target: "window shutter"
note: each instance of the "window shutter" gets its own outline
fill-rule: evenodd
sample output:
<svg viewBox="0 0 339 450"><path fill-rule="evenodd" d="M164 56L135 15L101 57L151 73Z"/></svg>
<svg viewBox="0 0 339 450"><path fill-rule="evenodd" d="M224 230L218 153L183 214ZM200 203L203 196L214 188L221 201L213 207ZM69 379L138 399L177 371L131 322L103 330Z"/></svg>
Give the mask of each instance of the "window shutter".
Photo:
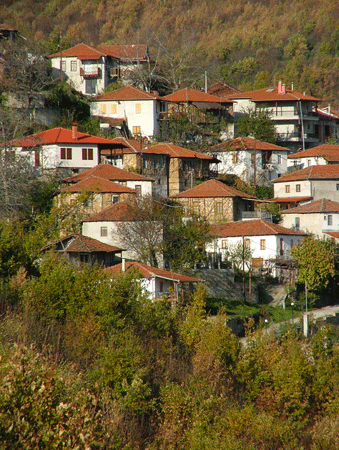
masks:
<svg viewBox="0 0 339 450"><path fill-rule="evenodd" d="M90 148L88 150L87 148L88 154L88 160L93 160L93 150L94 149Z"/></svg>
<svg viewBox="0 0 339 450"><path fill-rule="evenodd" d="M66 159L66 150L65 148L61 148L60 151L60 158L62 159Z"/></svg>

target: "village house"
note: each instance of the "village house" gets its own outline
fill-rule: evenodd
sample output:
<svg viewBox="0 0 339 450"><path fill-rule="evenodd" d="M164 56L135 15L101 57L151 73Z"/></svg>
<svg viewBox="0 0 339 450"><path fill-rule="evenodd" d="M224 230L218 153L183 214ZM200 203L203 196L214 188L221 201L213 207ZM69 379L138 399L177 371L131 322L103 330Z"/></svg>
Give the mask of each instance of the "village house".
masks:
<svg viewBox="0 0 339 450"><path fill-rule="evenodd" d="M319 123L319 117L317 113L317 105L321 100L312 96L297 92L292 88L288 90L283 83L279 82L277 87L267 88L246 92L232 94L228 97L235 102L233 106L234 117L238 118L250 111L267 111L275 125L278 140L278 144L289 148L293 153L299 148L306 149L319 143L318 127Z"/></svg>
<svg viewBox="0 0 339 450"><path fill-rule="evenodd" d="M287 162L287 167L289 168L293 167L294 168L303 169L310 166L320 165L335 164L339 164L339 145L331 144L323 144L318 146L310 148L309 149L288 155Z"/></svg>
<svg viewBox="0 0 339 450"><path fill-rule="evenodd" d="M307 234L300 231L295 231L267 221L259 219L260 220L252 220L233 222L211 225L210 234L214 237L213 241L206 244L206 250L208 258L212 260L219 260L226 261L229 250L237 248L245 248L250 250L250 258L244 262L244 268L247 270L252 266L263 269L267 269L271 275L276 276L276 263L291 258L290 249L303 238Z"/></svg>
<svg viewBox="0 0 339 450"><path fill-rule="evenodd" d="M109 162L118 166L130 170L136 170L146 176L152 177L155 181L152 192L156 195L167 197L183 191L189 187L193 187L197 182L207 180L210 176L210 165L219 161L207 154L194 151L168 143L161 143L148 146L137 140L130 140L120 137L113 140L117 147L111 151L106 150L102 153L104 162Z"/></svg>
<svg viewBox="0 0 339 450"><path fill-rule="evenodd" d="M127 187L136 190L137 194L143 196L152 195L152 186L154 182L154 179L141 175L137 173L121 169L115 166L104 164L100 164L91 169L85 171L63 180L63 185L73 185L90 177L96 177L111 181Z"/></svg>
<svg viewBox="0 0 339 450"><path fill-rule="evenodd" d="M112 140L92 135L78 131L77 124L73 124L72 129L67 129L60 127L54 128L25 137L11 142L7 144L11 151L27 157L32 165L39 172L46 170L62 170L65 175L74 173L91 168L99 164L100 160L100 151L104 149L109 149L114 146Z"/></svg>
<svg viewBox="0 0 339 450"><path fill-rule="evenodd" d="M319 200L310 202L299 206L298 207L285 210L282 215L282 224L284 227L312 234L318 238L326 237L328 232L339 232L339 202L323 198Z"/></svg>
<svg viewBox="0 0 339 450"><path fill-rule="evenodd" d="M339 165L315 165L294 172L288 173L281 177L273 180L274 190L274 198L270 199L280 205L280 209L284 210L312 200L319 200L323 198L327 198L333 201L339 201Z"/></svg>
<svg viewBox="0 0 339 450"><path fill-rule="evenodd" d="M261 141L248 137L238 137L238 138L215 145L209 149L208 154L217 158L220 162L211 166L211 170L220 174L235 174L247 183L255 185L264 185L268 183L272 180L286 173L287 167L287 156L289 152L288 148Z"/></svg>
<svg viewBox="0 0 339 450"><path fill-rule="evenodd" d="M230 113L233 103L233 101L228 98L210 94L190 88L185 88L172 93L163 97L162 100L168 102L168 112L161 115L163 121L169 120L171 117L183 114L188 116L190 121L198 124L201 126L220 123L221 119L225 119L225 126L227 124L227 128L226 135L230 138L234 137L234 126L233 119ZM164 126L162 130L166 130Z"/></svg>
<svg viewBox="0 0 339 450"><path fill-rule="evenodd" d="M317 108L317 113L319 117L319 122L318 129L315 130L318 133L320 142L327 142L330 140L339 138L339 111L332 108L330 104L326 107L322 108Z"/></svg>
<svg viewBox="0 0 339 450"><path fill-rule="evenodd" d="M132 261L128 262L122 261L122 263L109 268L105 269L106 272L115 277L129 270L135 270L136 273L145 292L152 301L154 302L158 300L167 299L172 302L176 302L186 300L186 294L193 292L193 287L202 281L201 279L184 275L150 266L136 261Z"/></svg>
<svg viewBox="0 0 339 450"><path fill-rule="evenodd" d="M176 200L182 204L187 212L200 215L206 218L212 224L228 221L234 221L241 220L243 212L254 211L254 203L257 199L256 198L229 186L218 180L208 180L199 185L185 191L171 196Z"/></svg>
<svg viewBox="0 0 339 450"><path fill-rule="evenodd" d="M125 126L125 131L129 136L153 138L160 132L159 124L160 113L167 110L167 104L161 100L159 96L144 91L138 88L131 86L125 86L121 88L95 97L91 103L91 114L100 118L103 127L107 128L115 124L109 121L113 118L120 128L124 122Z"/></svg>
<svg viewBox="0 0 339 450"><path fill-rule="evenodd" d="M132 222L136 221L141 218L135 217L132 202L119 202L101 211L86 218L82 222L82 235L93 238L106 244L123 248L122 257L128 260L138 260L138 254L133 246L131 242L127 242L121 231ZM153 239L153 245L159 247L163 240L163 226L160 222L152 224L152 237L147 231L147 223L144 223L143 232L148 234L147 239ZM163 266L163 254L159 252L155 255L160 267Z"/></svg>
<svg viewBox="0 0 339 450"><path fill-rule="evenodd" d="M58 206L66 205L73 206L78 209L80 213L86 216L94 213L99 212L113 204L133 198L137 195L137 191L126 186L112 181L92 175L91 175L86 178L74 184L65 184L60 191L56 198L56 202Z"/></svg>
<svg viewBox="0 0 339 450"><path fill-rule="evenodd" d="M129 72L138 64L144 64L149 60L148 51L148 47L144 45L118 45L103 45L96 48L83 43L70 48L50 55L50 58L53 71L56 76L68 82L78 91L88 95L96 95L100 93L110 84L117 81L121 77L121 73L126 71Z"/></svg>
<svg viewBox="0 0 339 450"><path fill-rule="evenodd" d="M121 260L122 249L106 244L94 239L78 234L71 234L54 243L47 245L41 249L44 252L52 249L64 255L67 259L69 261L76 264L83 263L92 264L90 265L98 264L107 267L111 266L120 262Z"/></svg>

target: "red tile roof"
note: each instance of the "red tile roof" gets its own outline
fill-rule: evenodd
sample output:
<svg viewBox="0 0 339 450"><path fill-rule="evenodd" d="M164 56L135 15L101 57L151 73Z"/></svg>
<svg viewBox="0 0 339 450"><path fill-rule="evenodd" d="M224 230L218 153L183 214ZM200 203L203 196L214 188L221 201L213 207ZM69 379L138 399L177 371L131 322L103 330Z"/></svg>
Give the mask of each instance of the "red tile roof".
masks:
<svg viewBox="0 0 339 450"><path fill-rule="evenodd" d="M108 100L112 101L135 100L155 100L160 98L141 89L131 86L125 86L121 88L101 95L96 96L92 101L108 101Z"/></svg>
<svg viewBox="0 0 339 450"><path fill-rule="evenodd" d="M124 137L117 137L112 140L112 141L115 145L119 144L123 149L123 153L139 153L142 147L144 150L145 146L144 144L140 144L140 140L132 139L127 139Z"/></svg>
<svg viewBox="0 0 339 450"><path fill-rule="evenodd" d="M181 282L193 282L197 283L202 281L201 279L184 275L179 274L174 272L161 269L150 266L137 261L126 261L126 270L130 270L132 268L136 269L145 278L151 278L156 277L174 281ZM118 264L105 269L105 272L111 273L113 275L117 275L122 273L122 264Z"/></svg>
<svg viewBox="0 0 339 450"><path fill-rule="evenodd" d="M195 89L185 88L163 97L162 99L170 102L177 103L197 102L201 103L205 102L209 103L213 103L232 104L233 102L229 99L228 99L196 90Z"/></svg>
<svg viewBox="0 0 339 450"><path fill-rule="evenodd" d="M278 183L283 182L304 180L331 179L339 179L339 165L332 164L334 165L321 165L311 166L304 169L292 172L284 175L271 181L274 183Z"/></svg>
<svg viewBox="0 0 339 450"><path fill-rule="evenodd" d="M208 197L212 198L219 197L238 197L246 199L256 199L256 198L238 190L226 185L220 181L212 179L204 182L197 186L193 188L172 196L172 197L177 198L204 198Z"/></svg>
<svg viewBox="0 0 339 450"><path fill-rule="evenodd" d="M110 222L115 222L130 221L134 220L133 212L133 208L129 203L125 202L118 202L107 208L98 213L92 215L84 219L83 218L83 222L101 222L105 221Z"/></svg>
<svg viewBox="0 0 339 450"><path fill-rule="evenodd" d="M72 234L52 244L50 244L42 248L42 250L46 250L52 248L62 245L64 252L76 252L74 253L83 252L87 253L100 252L113 252L115 253L123 251L120 248L103 243L95 239L78 234Z"/></svg>
<svg viewBox="0 0 339 450"><path fill-rule="evenodd" d="M117 194L123 193L136 194L137 191L126 186L101 178L92 175L74 184L67 186L63 191L70 193L76 193L85 190L92 192L97 192Z"/></svg>
<svg viewBox="0 0 339 450"><path fill-rule="evenodd" d="M297 203L302 202L309 201L313 199L313 197L281 197L277 198L272 198L268 200L277 203Z"/></svg>
<svg viewBox="0 0 339 450"><path fill-rule="evenodd" d="M211 147L211 151L227 151L248 150L252 150L256 149L256 150L279 151L285 151L289 153L290 149L266 142L264 142L248 137L238 137L238 138L220 143Z"/></svg>
<svg viewBox="0 0 339 450"><path fill-rule="evenodd" d="M324 232L324 234L326 234L336 239L339 239L339 232Z"/></svg>
<svg viewBox="0 0 339 450"><path fill-rule="evenodd" d="M120 45L122 44L114 45L105 45L103 44L98 46L99 50L112 57L120 60L129 62L130 61L147 61L148 55L148 49L147 45L143 44L131 45Z"/></svg>
<svg viewBox="0 0 339 450"><path fill-rule="evenodd" d="M163 154L167 155L172 158L193 158L209 160L209 161L214 162L214 158L211 156L203 153L197 152L171 144L167 143L160 143L144 148L143 149L143 153L156 154Z"/></svg>
<svg viewBox="0 0 339 450"><path fill-rule="evenodd" d="M40 132L39 132L21 139L15 140L11 142L11 146L22 147L37 147L42 145L57 144L81 144L79 145L94 144L94 145L103 144L112 145L112 140L92 135L78 131L76 133L76 137L74 140L72 130L59 127Z"/></svg>
<svg viewBox="0 0 339 450"><path fill-rule="evenodd" d="M322 108L324 109L317 108L317 112L321 119L324 120L332 121L335 120L339 120L339 111L331 109L332 108Z"/></svg>
<svg viewBox="0 0 339 450"><path fill-rule="evenodd" d="M311 157L320 157L324 158L327 162L339 162L339 145L327 144L323 144L321 145L288 155L288 159L295 159Z"/></svg>
<svg viewBox="0 0 339 450"><path fill-rule="evenodd" d="M322 213L339 213L339 203L328 199L323 198L319 200L304 204L297 207L288 209L283 211L283 214L299 214Z"/></svg>
<svg viewBox="0 0 339 450"><path fill-rule="evenodd" d="M259 219L257 220L253 220L232 222L215 225L211 225L209 234L216 236L220 238L248 236L278 235L306 235L306 233L300 232L295 231L281 226L276 224L271 223L264 220Z"/></svg>
<svg viewBox="0 0 339 450"><path fill-rule="evenodd" d="M240 93L230 95L229 98L234 100L239 99L249 99L254 102L292 101L300 100L318 102L322 100L312 96L306 95L296 91L292 90L286 89L286 93L279 93L277 88L265 88L262 89Z"/></svg>
<svg viewBox="0 0 339 450"><path fill-rule="evenodd" d="M208 89L208 94L220 96L218 97L224 97L228 98L229 96L233 94L239 93L241 92L237 89L225 83L221 82L218 82L214 84L209 88Z"/></svg>
<svg viewBox="0 0 339 450"><path fill-rule="evenodd" d="M85 179L91 176L97 177L116 182L117 181L149 181L153 182L155 180L153 178L147 177L136 173L121 169L109 164L101 164L92 168L68 178L64 179L63 182L68 183L76 183Z"/></svg>
<svg viewBox="0 0 339 450"><path fill-rule="evenodd" d="M76 57L81 60L97 60L106 55L105 53L93 47L83 43L82 43L70 48L50 55L50 58L63 57Z"/></svg>

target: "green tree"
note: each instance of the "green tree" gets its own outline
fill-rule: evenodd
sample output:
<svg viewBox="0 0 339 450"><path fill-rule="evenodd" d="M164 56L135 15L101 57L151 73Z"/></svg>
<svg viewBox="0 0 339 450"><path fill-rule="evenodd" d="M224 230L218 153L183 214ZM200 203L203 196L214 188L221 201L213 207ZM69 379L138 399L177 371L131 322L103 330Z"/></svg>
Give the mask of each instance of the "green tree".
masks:
<svg viewBox="0 0 339 450"><path fill-rule="evenodd" d="M298 263L298 281L302 283L307 283L307 288L312 291L316 291L324 288L328 285L330 278L335 274L335 261L337 253L337 248L333 241L329 239L317 239L311 236L307 236L292 248L291 253Z"/></svg>
<svg viewBox="0 0 339 450"><path fill-rule="evenodd" d="M266 142L275 143L276 141L276 135L274 123L271 119L270 113L266 109L262 109L257 111L249 110L240 117L236 123L237 127L237 135L244 137L251 136L258 140Z"/></svg>

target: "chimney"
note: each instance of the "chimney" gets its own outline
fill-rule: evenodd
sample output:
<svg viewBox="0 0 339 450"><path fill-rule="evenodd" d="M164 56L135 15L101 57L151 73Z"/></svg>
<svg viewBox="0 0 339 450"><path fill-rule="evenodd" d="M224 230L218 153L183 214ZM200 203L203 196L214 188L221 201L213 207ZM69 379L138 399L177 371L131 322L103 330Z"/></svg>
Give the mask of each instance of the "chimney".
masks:
<svg viewBox="0 0 339 450"><path fill-rule="evenodd" d="M293 92L294 88L294 84L292 81L291 85L291 89Z"/></svg>
<svg viewBox="0 0 339 450"><path fill-rule="evenodd" d="M286 86L284 82L282 85L282 94L286 94Z"/></svg>
<svg viewBox="0 0 339 450"><path fill-rule="evenodd" d="M77 140L77 123L74 122L72 125L72 138L73 140Z"/></svg>
<svg viewBox="0 0 339 450"><path fill-rule="evenodd" d="M280 80L278 83L278 94L281 94L282 92L282 83Z"/></svg>
<svg viewBox="0 0 339 450"><path fill-rule="evenodd" d="M126 259L124 258L122 258L122 270L121 268L122 273L126 272Z"/></svg>

